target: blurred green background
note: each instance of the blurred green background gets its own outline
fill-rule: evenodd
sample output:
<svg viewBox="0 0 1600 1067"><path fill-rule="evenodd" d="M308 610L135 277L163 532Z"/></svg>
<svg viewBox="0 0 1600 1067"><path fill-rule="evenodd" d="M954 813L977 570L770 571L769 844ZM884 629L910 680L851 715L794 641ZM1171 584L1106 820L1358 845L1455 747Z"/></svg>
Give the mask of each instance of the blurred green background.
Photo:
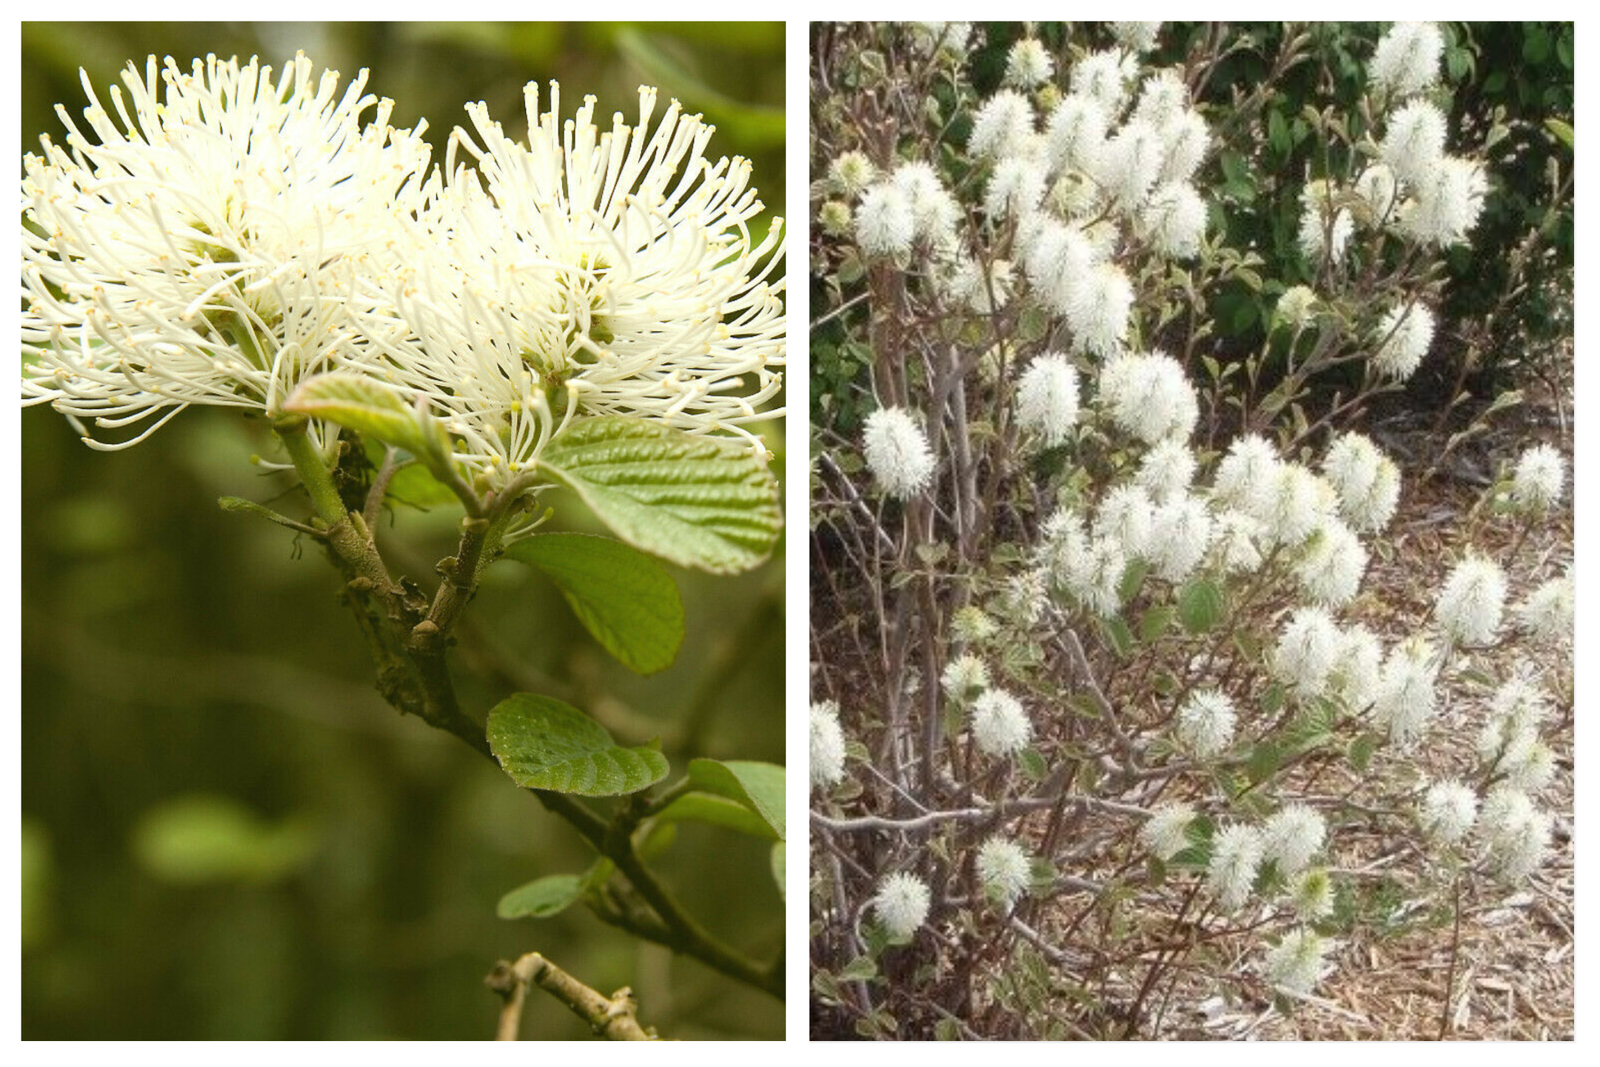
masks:
<svg viewBox="0 0 1600 1067"><path fill-rule="evenodd" d="M216 508L225 493L273 503L287 484L249 464L266 446L261 426L219 410L189 409L143 445L111 455L88 450L53 411L32 408L22 415L22 1037L27 1038L471 1038L492 1036L499 1001L481 982L497 959L537 949L602 992L633 985L644 1022L675 1038L781 1038L782 1004L604 926L579 907L546 922L498 920L494 905L503 892L542 874L583 870L589 851L577 836L461 742L400 717L379 699L355 624L337 603L333 568L288 530ZM748 155L769 213L784 211L782 24L22 24L22 151L62 131L52 105L82 111L81 65L102 94L130 58L258 54L278 67L298 50L348 76L370 67L369 91L395 99L398 127L427 116L437 161L466 101L483 99L513 134L525 130L520 89L527 80L560 79L568 115L586 92L600 97L598 113L634 112L637 85L650 82L718 125L712 154ZM492 567L461 638L479 651L457 659L462 702L477 715L515 689L537 689L591 710L630 743L661 734L677 768L691 755L784 761L782 558L735 580L678 572L690 629L676 666L643 680L610 663L574 622L552 587L511 562ZM688 825L656 865L690 910L727 941L765 960L782 946L782 910L764 842ZM415 575L451 549L457 508L386 515L386 550ZM538 992L525 1012L524 1037L585 1037L585 1025ZM560 525L594 528L558 496ZM783 478L781 423L764 428ZM273 505L298 514L306 508L292 495Z"/></svg>

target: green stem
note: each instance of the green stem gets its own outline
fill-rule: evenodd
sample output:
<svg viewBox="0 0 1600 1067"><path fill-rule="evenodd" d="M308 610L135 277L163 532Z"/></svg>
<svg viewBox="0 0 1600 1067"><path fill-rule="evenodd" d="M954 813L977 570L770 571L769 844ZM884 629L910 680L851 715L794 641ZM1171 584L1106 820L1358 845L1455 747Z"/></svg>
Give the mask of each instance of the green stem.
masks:
<svg viewBox="0 0 1600 1067"><path fill-rule="evenodd" d="M303 417L287 416L275 421L274 430L283 444L320 517L330 528L346 520L347 511L333 483L330 471L307 431L308 421Z"/></svg>

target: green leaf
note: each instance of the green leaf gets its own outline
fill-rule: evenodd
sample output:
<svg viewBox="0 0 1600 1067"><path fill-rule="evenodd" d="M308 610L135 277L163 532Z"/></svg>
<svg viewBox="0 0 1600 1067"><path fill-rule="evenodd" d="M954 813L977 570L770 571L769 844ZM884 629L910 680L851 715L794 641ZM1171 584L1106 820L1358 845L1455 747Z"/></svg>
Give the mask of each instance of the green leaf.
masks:
<svg viewBox="0 0 1600 1067"><path fill-rule="evenodd" d="M510 545L505 552L509 557L538 568L555 583L581 623L598 642L627 667L640 674L652 674L672 665L683 639L685 627L681 596L671 576L658 562L619 541L578 533L554 533L534 536Z"/></svg>
<svg viewBox="0 0 1600 1067"><path fill-rule="evenodd" d="M869 956L859 956L848 962L838 973L837 977L842 981L867 981L877 977L877 967L875 961Z"/></svg>
<svg viewBox="0 0 1600 1067"><path fill-rule="evenodd" d="M154 878L177 885L240 880L263 883L280 880L306 864L317 848L318 836L313 822L297 815L271 822L227 795L189 794L163 801L141 812L131 834L130 849L139 868Z"/></svg>
<svg viewBox="0 0 1600 1067"><path fill-rule="evenodd" d="M332 422L418 455L441 461L447 451L447 440L439 421L415 411L398 396L369 378L355 374L336 372L314 376L302 382L284 406L285 411Z"/></svg>
<svg viewBox="0 0 1600 1067"><path fill-rule="evenodd" d="M1558 118L1546 118L1545 123L1547 130L1569 149L1573 149L1575 137L1574 128L1568 123Z"/></svg>
<svg viewBox="0 0 1600 1067"><path fill-rule="evenodd" d="M770 855L770 866L772 874L780 899L786 899L786 842L778 841L773 844Z"/></svg>
<svg viewBox="0 0 1600 1067"><path fill-rule="evenodd" d="M1105 639L1118 657L1124 659L1129 656L1133 648L1133 638L1126 621L1119 616L1098 620Z"/></svg>
<svg viewBox="0 0 1600 1067"><path fill-rule="evenodd" d="M650 84L675 86L675 92L690 109L702 111L736 142L750 146L782 144L784 140L786 113L782 107L756 105L713 88L674 52L671 41L661 36L653 36L632 28L622 28L617 33L616 42L618 49L646 75Z"/></svg>
<svg viewBox="0 0 1600 1067"><path fill-rule="evenodd" d="M1373 756L1378 746L1380 739L1377 735L1371 732L1365 732L1351 741L1348 749L1347 758L1352 769L1358 773L1365 773L1369 767Z"/></svg>
<svg viewBox="0 0 1600 1067"><path fill-rule="evenodd" d="M1138 632L1140 641L1144 643L1154 642L1168 629L1175 615L1174 607L1168 605L1157 605L1146 610L1140 618Z"/></svg>
<svg viewBox="0 0 1600 1067"><path fill-rule="evenodd" d="M1223 593L1215 582L1204 578L1192 580L1179 593L1178 610L1179 620L1190 633L1198 634L1207 632L1213 628L1222 615L1224 607Z"/></svg>
<svg viewBox="0 0 1600 1067"><path fill-rule="evenodd" d="M576 421L545 448L541 462L546 472L576 492L623 541L674 563L722 574L749 570L763 561L773 550L783 524L776 483L770 468L744 445L712 437L694 436L642 419L620 416L597 416Z"/></svg>
<svg viewBox="0 0 1600 1067"><path fill-rule="evenodd" d="M720 761L708 759L695 759L690 762L688 772L690 782L696 790L728 798L744 806L763 820L780 841L785 838L785 768L774 764L751 761Z"/></svg>
<svg viewBox="0 0 1600 1067"><path fill-rule="evenodd" d="M742 803L719 796L702 793L689 793L675 799L656 816L659 820L677 822L692 821L715 825L752 836L777 840L777 833L764 819Z"/></svg>
<svg viewBox="0 0 1600 1067"><path fill-rule="evenodd" d="M618 747L603 726L579 710L554 699L520 692L499 703L489 714L487 734L492 751L510 777L522 787L591 796L602 796L634 793L660 781L668 772L668 760L652 746Z"/></svg>
<svg viewBox="0 0 1600 1067"><path fill-rule="evenodd" d="M586 881L583 876L571 874L557 874L536 879L506 893L498 902L496 912L500 919L512 920L526 917L549 918L562 912L580 899L586 886Z"/></svg>

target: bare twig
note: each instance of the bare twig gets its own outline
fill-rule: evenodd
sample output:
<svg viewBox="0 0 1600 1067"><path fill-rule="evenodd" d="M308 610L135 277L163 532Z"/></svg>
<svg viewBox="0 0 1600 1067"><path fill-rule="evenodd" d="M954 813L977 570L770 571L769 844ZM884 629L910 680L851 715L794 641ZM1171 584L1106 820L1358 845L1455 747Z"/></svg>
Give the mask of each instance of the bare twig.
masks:
<svg viewBox="0 0 1600 1067"><path fill-rule="evenodd" d="M485 980L485 984L504 998L495 1038L502 1041L517 1040L528 986L535 985L545 990L588 1023L597 1036L610 1040L655 1040L655 1034L641 1026L636 1017L637 1004L628 988L624 987L608 997L589 987L536 952L529 952L513 963L501 959Z"/></svg>

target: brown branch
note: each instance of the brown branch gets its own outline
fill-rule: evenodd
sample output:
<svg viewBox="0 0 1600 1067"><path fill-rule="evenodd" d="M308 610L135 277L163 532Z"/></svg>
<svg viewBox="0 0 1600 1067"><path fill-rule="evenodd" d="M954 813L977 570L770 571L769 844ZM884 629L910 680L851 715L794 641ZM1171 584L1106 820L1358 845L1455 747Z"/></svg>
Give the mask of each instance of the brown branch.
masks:
<svg viewBox="0 0 1600 1067"><path fill-rule="evenodd" d="M514 965L502 959L485 979L485 985L501 995L504 1001L497 1027L496 1040L517 1040L528 987L536 984L586 1021L597 1036L610 1040L655 1040L657 1035L639 1025L636 1016L637 1004L628 988L624 987L608 998L535 952L530 952L519 958Z"/></svg>

